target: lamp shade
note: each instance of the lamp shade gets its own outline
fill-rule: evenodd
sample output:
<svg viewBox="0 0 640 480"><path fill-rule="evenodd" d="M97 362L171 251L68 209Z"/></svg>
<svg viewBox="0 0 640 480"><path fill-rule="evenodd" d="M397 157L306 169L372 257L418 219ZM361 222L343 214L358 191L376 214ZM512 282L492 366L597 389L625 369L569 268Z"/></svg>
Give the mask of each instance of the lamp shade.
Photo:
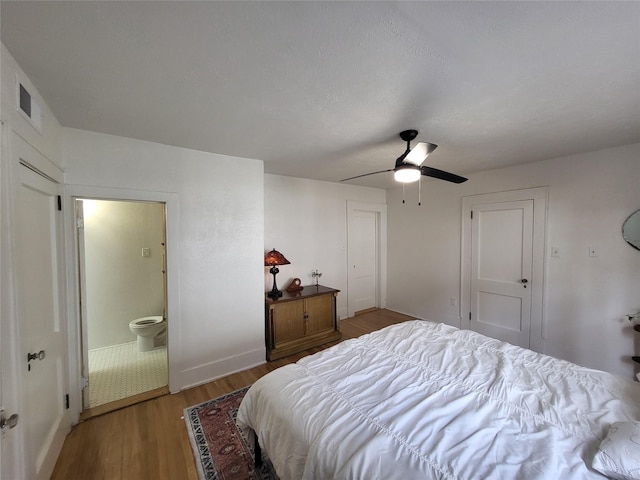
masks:
<svg viewBox="0 0 640 480"><path fill-rule="evenodd" d="M283 254L274 249L270 250L265 256L264 263L265 266L269 266L286 265L291 263L285 258Z"/></svg>

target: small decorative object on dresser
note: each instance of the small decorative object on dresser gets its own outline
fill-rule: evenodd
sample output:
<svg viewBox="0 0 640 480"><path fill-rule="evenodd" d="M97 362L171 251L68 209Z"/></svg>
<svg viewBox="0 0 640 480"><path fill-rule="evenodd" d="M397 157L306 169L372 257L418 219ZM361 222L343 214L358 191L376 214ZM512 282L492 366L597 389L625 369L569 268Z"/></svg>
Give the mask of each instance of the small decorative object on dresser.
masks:
<svg viewBox="0 0 640 480"><path fill-rule="evenodd" d="M339 290L319 285L312 285L293 292L285 291L282 297L274 298L269 295L265 299L265 335L267 360L271 361L286 356L329 342L338 340L342 337L337 323L336 306L336 298Z"/></svg>
<svg viewBox="0 0 640 480"><path fill-rule="evenodd" d="M301 280L298 278L294 278L286 288L287 293L288 292L296 292L302 290L303 288L301 285Z"/></svg>

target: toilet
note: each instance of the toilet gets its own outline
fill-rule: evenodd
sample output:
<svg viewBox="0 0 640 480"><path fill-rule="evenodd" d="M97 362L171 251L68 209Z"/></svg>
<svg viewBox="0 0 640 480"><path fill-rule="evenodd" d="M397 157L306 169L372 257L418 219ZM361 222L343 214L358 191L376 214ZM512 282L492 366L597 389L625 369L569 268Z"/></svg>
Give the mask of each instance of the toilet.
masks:
<svg viewBox="0 0 640 480"><path fill-rule="evenodd" d="M161 315L156 316L149 316L136 319L131 321L129 325L131 332L137 335L137 350L140 352L144 352L152 350L156 346L164 345L166 342L166 323Z"/></svg>

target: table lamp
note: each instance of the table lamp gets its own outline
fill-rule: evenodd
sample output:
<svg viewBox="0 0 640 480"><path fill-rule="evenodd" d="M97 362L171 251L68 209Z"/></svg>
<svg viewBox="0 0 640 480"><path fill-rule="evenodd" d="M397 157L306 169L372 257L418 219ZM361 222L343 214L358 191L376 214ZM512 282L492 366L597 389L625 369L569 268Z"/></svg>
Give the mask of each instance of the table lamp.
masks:
<svg viewBox="0 0 640 480"><path fill-rule="evenodd" d="M273 286L271 291L267 295L271 298L278 298L282 296L282 292L277 288L276 281L276 275L280 270L276 267L279 265L285 265L290 263L283 255L274 248L265 255L264 266L271 267L269 271L273 276Z"/></svg>

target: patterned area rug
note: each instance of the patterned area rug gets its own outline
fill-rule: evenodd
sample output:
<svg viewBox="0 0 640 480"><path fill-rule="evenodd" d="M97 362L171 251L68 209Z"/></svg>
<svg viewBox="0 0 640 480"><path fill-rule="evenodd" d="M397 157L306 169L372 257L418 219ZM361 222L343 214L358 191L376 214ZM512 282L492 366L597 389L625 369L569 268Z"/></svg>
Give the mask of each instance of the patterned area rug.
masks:
<svg viewBox="0 0 640 480"><path fill-rule="evenodd" d="M263 454L263 464L257 471L254 466L254 450L253 439L247 439L237 427L236 418L239 405L249 387L245 387L239 390L195 406L189 407L184 410L184 416L200 479L205 480L250 479L263 480L277 480L278 478L269 459Z"/></svg>

